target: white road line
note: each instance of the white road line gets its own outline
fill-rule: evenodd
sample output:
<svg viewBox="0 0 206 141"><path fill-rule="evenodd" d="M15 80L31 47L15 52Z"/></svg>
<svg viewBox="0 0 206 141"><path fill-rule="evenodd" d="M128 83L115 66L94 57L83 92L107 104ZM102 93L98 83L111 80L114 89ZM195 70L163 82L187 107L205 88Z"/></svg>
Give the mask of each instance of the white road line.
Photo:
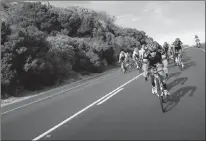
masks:
<svg viewBox="0 0 206 141"><path fill-rule="evenodd" d="M60 93L57 93L53 95L51 95L49 96L35 101L21 106L16 108L14 108L10 110L6 111L0 114L2 115L6 114L10 112L14 111L27 106L32 104L36 103L45 99L47 99L54 96L59 94L63 92L58 92Z"/></svg>
<svg viewBox="0 0 206 141"><path fill-rule="evenodd" d="M18 107L16 108L14 108L10 110L8 110L0 114L3 115L11 112L22 108L30 105L41 101L55 96L60 94L71 90L79 87L82 86L86 85L94 81L96 81L102 78L108 77L109 76L113 74L115 73L110 74L106 76L93 80L86 83L81 84L66 90L63 90L57 93L43 98L32 102Z"/></svg>
<svg viewBox="0 0 206 141"><path fill-rule="evenodd" d="M92 80L76 86L66 90L59 93L58 94L68 91L69 91L76 88L86 85L90 83L98 80L101 79L105 78L118 72L115 72L98 78ZM61 86L44 92L42 92L38 94L37 92L37 94L27 98L28 101L28 99L43 95L56 90L59 88L61 89L60 87L62 87L63 90L63 87L65 87L65 86ZM16 101L3 105L1 105L1 107L5 107L10 105L21 101L26 100L27 99L25 99L20 100ZM52 95L54 96L57 94ZM114 68L113 70L115 70Z"/></svg>
<svg viewBox="0 0 206 141"><path fill-rule="evenodd" d="M117 94L119 92L125 88L122 88L116 91L112 94L97 104L98 105L99 105L105 102L113 96Z"/></svg>
<svg viewBox="0 0 206 141"><path fill-rule="evenodd" d="M19 109L30 105L46 99L57 95L64 92L69 91L76 88L86 85L90 83L98 80L103 78L107 78L106 77L116 73L117 72L113 73L112 73L102 77L95 79L91 81L89 81L85 83L81 84L71 88L64 91L59 92L55 94L49 96L42 99L40 99L36 101L29 103L13 109L6 111L2 113L1 114L1 115L14 111ZM27 100L34 97L43 95L44 94L51 92L59 88L57 88L44 92L38 94L27 98L25 99L20 100L13 102L3 105L1 105L1 107L5 107L18 102L25 100ZM193 47L187 47L185 48L183 49L191 48L195 48ZM205 53L205 50L204 49L200 49L203 50ZM197 49L199 49L198 47Z"/></svg>
<svg viewBox="0 0 206 141"><path fill-rule="evenodd" d="M99 99L83 109L70 117L66 119L60 123L48 130L40 135L33 139L31 140L34 141L35 141L40 139L46 135L50 133L64 124L71 120L77 116L91 107L95 105L101 101L112 93L120 89L129 83L141 76L142 74L139 75L130 80L114 90L108 94Z"/></svg>
<svg viewBox="0 0 206 141"><path fill-rule="evenodd" d="M141 74L137 76L124 84L114 90L101 98L91 104L75 114L63 121L50 129L38 136L31 141L35 141L40 139L46 135L50 133L64 124L68 122L77 116L91 107L102 101L104 99L110 95L114 92L117 91L129 83L141 76L143 74Z"/></svg>

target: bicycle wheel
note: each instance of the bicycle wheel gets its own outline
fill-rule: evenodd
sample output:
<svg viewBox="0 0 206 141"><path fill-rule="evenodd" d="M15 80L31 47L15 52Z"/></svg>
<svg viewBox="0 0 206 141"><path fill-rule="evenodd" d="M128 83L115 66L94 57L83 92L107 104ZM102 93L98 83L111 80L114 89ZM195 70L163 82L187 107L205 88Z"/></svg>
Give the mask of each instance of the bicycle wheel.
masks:
<svg viewBox="0 0 206 141"><path fill-rule="evenodd" d="M158 95L158 97L159 99L162 112L164 113L164 109L163 104L164 101L162 96L161 95L162 89L161 91L161 87L160 84L161 86L159 78L160 77L156 78L156 84Z"/></svg>
<svg viewBox="0 0 206 141"><path fill-rule="evenodd" d="M179 64L179 68L182 72L183 69L182 66L182 62L181 57L178 57L178 62L179 62L178 66Z"/></svg>

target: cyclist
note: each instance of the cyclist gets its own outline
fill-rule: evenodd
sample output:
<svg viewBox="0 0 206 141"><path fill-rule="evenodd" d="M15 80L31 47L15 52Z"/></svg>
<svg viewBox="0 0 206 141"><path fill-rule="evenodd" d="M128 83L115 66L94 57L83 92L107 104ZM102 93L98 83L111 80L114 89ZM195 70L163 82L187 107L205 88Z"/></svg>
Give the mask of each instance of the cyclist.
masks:
<svg viewBox="0 0 206 141"><path fill-rule="evenodd" d="M174 49L175 51L174 47L174 43L173 42L169 48L169 52L172 56L173 57L174 63L176 63L175 60L175 54Z"/></svg>
<svg viewBox="0 0 206 141"><path fill-rule="evenodd" d="M148 49L147 45L143 44L145 45L142 45L142 47L139 52L141 60L143 60L143 54L148 51Z"/></svg>
<svg viewBox="0 0 206 141"><path fill-rule="evenodd" d="M124 65L126 58L126 52L125 54L124 50L122 50L119 55L119 63L121 63L121 68L123 72L125 72L125 68Z"/></svg>
<svg viewBox="0 0 206 141"><path fill-rule="evenodd" d="M196 45L199 49L200 46L200 40L198 36L196 35L195 34L195 39Z"/></svg>
<svg viewBox="0 0 206 141"><path fill-rule="evenodd" d="M183 47L183 43L181 42L179 38L176 38L175 42L173 43L174 47L173 49L174 49L173 53L174 51L174 55L176 55L180 56L181 59L182 57ZM181 62L182 67L183 69L184 65L182 61ZM175 57L174 56L174 58L175 58ZM176 60L175 61L176 63Z"/></svg>
<svg viewBox="0 0 206 141"><path fill-rule="evenodd" d="M155 41L154 40L154 44L158 52L162 53L161 54L163 66L163 70L165 71L166 77L168 77L168 62L166 52L162 46L160 45Z"/></svg>
<svg viewBox="0 0 206 141"><path fill-rule="evenodd" d="M128 66L130 71L131 69L131 64L132 52L131 54L130 50L126 50L128 51L125 53L125 65L126 69Z"/></svg>
<svg viewBox="0 0 206 141"><path fill-rule="evenodd" d="M164 41L163 48L166 54L166 57L169 61L168 49L169 51L169 45L166 41L165 43Z"/></svg>
<svg viewBox="0 0 206 141"><path fill-rule="evenodd" d="M149 44L148 48L149 50L145 53L143 57L144 57L144 71L143 75L144 75L146 82L147 80L147 76L149 71L150 73L152 75L150 75L152 87L152 93L157 95L157 89L155 85L153 71L151 69L149 70L148 69L150 66L158 68L157 69L157 71L159 71L160 78L163 84L164 93L165 95L169 95L169 91L168 93L165 77L166 79L165 74L163 68L163 62L162 55L160 51L156 45L154 44L156 43L153 43ZM163 95L162 93L161 95Z"/></svg>
<svg viewBox="0 0 206 141"><path fill-rule="evenodd" d="M138 48L136 47L133 52L132 57L135 62L137 66L137 69L139 69L140 65L139 67L140 58L140 54Z"/></svg>

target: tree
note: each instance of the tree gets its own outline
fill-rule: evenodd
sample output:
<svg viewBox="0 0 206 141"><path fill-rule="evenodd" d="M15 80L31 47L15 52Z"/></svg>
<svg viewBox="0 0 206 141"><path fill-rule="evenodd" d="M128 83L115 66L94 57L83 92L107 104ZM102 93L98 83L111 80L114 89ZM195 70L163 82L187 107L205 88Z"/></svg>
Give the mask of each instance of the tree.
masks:
<svg viewBox="0 0 206 141"><path fill-rule="evenodd" d="M200 40L198 36L196 35L195 34L195 38L196 46L199 47L200 45Z"/></svg>

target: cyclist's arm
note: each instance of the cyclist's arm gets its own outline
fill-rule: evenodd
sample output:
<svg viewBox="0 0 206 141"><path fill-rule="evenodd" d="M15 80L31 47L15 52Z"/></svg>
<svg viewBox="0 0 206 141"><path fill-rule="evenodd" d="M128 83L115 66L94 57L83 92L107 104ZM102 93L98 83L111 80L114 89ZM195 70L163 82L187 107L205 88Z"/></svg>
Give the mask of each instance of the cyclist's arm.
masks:
<svg viewBox="0 0 206 141"><path fill-rule="evenodd" d="M181 52L183 52L183 43L181 41Z"/></svg>
<svg viewBox="0 0 206 141"><path fill-rule="evenodd" d="M168 45L168 54L172 53L171 52L171 47L172 46Z"/></svg>
<svg viewBox="0 0 206 141"><path fill-rule="evenodd" d="M132 59L135 60L135 53L132 54Z"/></svg>
<svg viewBox="0 0 206 141"><path fill-rule="evenodd" d="M172 51L173 55L175 52L175 48L176 47L172 46Z"/></svg>
<svg viewBox="0 0 206 141"><path fill-rule="evenodd" d="M122 56L120 53L119 58L119 64Z"/></svg>

